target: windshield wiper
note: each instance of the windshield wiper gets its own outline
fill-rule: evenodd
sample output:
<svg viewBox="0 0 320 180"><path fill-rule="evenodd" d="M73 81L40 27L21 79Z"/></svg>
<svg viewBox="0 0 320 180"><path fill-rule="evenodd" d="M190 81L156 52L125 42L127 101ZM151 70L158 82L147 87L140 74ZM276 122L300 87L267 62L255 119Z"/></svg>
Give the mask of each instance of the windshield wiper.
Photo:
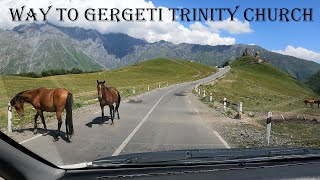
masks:
<svg viewBox="0 0 320 180"><path fill-rule="evenodd" d="M272 161L276 160L280 160L296 158L320 158L320 149L296 148L291 148L289 149L238 149L218 150L205 150L175 151L161 152L139 153L123 155L113 157L109 157L96 160L92 162L92 166L102 166L117 167L125 165L154 165L177 164L198 164L221 163L226 163L251 162Z"/></svg>

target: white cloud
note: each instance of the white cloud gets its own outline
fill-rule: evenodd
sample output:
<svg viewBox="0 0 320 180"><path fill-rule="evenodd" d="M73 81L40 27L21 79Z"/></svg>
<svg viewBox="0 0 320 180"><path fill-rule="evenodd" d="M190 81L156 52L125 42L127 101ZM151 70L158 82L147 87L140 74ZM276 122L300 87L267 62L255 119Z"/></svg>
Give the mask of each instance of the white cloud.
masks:
<svg viewBox="0 0 320 180"><path fill-rule="evenodd" d="M229 32L231 34L250 33L254 31L250 28L250 25L248 21L244 21L242 22L235 18L234 21L230 21L231 18L226 19L228 20L220 21L207 21L206 24L211 28L213 32L217 32L218 33L222 30Z"/></svg>
<svg viewBox="0 0 320 180"><path fill-rule="evenodd" d="M320 52L315 52L302 47L296 47L289 45L283 50L276 50L272 51L275 52L286 55L294 56L300 58L314 61L320 63Z"/></svg>
<svg viewBox="0 0 320 180"><path fill-rule="evenodd" d="M245 33L252 32L249 22L242 22L238 20L231 22L228 19L220 22L206 22L202 24L198 22L192 23L188 29L178 22L171 22L171 13L169 13L167 8L163 7L163 21L148 22L127 22L123 21L119 22L89 22L84 17L84 13L87 8L117 8L121 10L127 8L156 8L152 1L140 0L88 0L55 0L41 1L19 0L0 0L0 27L4 29L10 29L23 22L12 22L9 8L18 8L24 5L28 8L32 7L38 13L38 18L42 17L38 8L46 8L51 5L53 6L49 13L47 20L52 23L63 26L77 26L89 29L95 29L102 33L115 32L121 32L137 38L143 38L149 42L153 42L161 40L165 40L175 43L191 43L209 45L219 45L224 44L226 45L235 44L236 39L232 37L221 37L219 33L223 30L233 34ZM61 23L58 19L58 13L55 8L76 8L79 13L79 17L77 21L73 22L67 20ZM150 13L144 13L146 18L150 17Z"/></svg>

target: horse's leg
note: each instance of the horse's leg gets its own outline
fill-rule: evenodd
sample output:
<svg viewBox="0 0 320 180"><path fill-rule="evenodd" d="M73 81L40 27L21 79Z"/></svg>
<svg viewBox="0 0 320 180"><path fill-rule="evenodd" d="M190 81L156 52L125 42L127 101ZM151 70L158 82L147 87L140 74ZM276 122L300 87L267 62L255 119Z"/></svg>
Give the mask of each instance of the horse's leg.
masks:
<svg viewBox="0 0 320 180"><path fill-rule="evenodd" d="M109 106L110 112L111 120L111 122L112 120L111 125L113 125L113 120L114 110L114 106L112 105Z"/></svg>
<svg viewBox="0 0 320 180"><path fill-rule="evenodd" d="M57 111L56 114L58 122L58 127L57 131L59 131L56 133L59 133L61 128L62 122L62 113L59 111ZM57 141L58 139L58 135L60 134L58 134L54 137L54 141Z"/></svg>
<svg viewBox="0 0 320 180"><path fill-rule="evenodd" d="M113 114L112 115L114 116L112 116L114 120L115 116L115 108L112 104L112 110Z"/></svg>
<svg viewBox="0 0 320 180"><path fill-rule="evenodd" d="M120 119L119 112L118 108L119 110L119 103L117 101L116 105L115 110L117 113L118 119Z"/></svg>
<svg viewBox="0 0 320 180"><path fill-rule="evenodd" d="M66 133L68 140L69 138L69 132L68 127L68 123L67 119L65 119ZM71 136L70 137L71 139Z"/></svg>
<svg viewBox="0 0 320 180"><path fill-rule="evenodd" d="M34 134L37 134L37 119L39 115L39 113L37 112L34 118Z"/></svg>
<svg viewBox="0 0 320 180"><path fill-rule="evenodd" d="M43 112L42 110L40 113L40 115L44 128L46 132L47 130L47 129L44 117Z"/></svg>
<svg viewBox="0 0 320 180"><path fill-rule="evenodd" d="M101 109L101 118L103 122L104 114L104 106L100 105Z"/></svg>

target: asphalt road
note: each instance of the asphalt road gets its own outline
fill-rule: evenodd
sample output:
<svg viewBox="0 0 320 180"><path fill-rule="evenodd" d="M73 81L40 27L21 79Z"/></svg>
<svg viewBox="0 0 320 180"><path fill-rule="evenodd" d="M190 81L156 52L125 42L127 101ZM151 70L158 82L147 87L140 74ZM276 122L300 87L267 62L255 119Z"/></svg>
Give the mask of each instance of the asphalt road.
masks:
<svg viewBox="0 0 320 180"><path fill-rule="evenodd" d="M89 162L99 158L126 153L186 149L221 148L227 148L222 142L220 137L202 121L197 109L186 97L186 93L191 93L191 89L198 84L216 79L226 73L230 69L226 68L222 68L215 74L200 80L175 85L151 91L141 95L134 97L122 102L119 109L120 115L120 120L115 119L113 127L110 125L110 121L102 121L99 107L95 113L85 115L79 119L74 119L74 124L75 134L72 138L71 144L62 139L56 142L52 141L52 136L37 136L22 143L26 147L30 149L37 154L57 165L64 165L85 162ZM109 115L109 108L105 106L105 115ZM64 123L61 130L65 130Z"/></svg>

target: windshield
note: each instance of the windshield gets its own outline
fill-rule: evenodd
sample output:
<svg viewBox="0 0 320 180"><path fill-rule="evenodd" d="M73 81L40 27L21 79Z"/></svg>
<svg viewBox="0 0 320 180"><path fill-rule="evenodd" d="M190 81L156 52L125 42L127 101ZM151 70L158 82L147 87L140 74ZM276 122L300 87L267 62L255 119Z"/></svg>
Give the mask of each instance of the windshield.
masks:
<svg viewBox="0 0 320 180"><path fill-rule="evenodd" d="M148 152L147 158L139 156L139 158L125 157L119 162L154 162L160 158L150 159L154 152L181 150L183 155L172 153L167 155L169 160L191 156L195 150L208 150L242 148L320 148L320 50L316 40L319 27L319 2L313 1L230 1L208 1L111 0L107 1L97 0L85 1L51 0L38 2L21 0L8 1L0 1L2 19L0 23L0 130L22 145L47 160L58 166L90 162L106 162L98 160L121 155L135 155Z"/></svg>

